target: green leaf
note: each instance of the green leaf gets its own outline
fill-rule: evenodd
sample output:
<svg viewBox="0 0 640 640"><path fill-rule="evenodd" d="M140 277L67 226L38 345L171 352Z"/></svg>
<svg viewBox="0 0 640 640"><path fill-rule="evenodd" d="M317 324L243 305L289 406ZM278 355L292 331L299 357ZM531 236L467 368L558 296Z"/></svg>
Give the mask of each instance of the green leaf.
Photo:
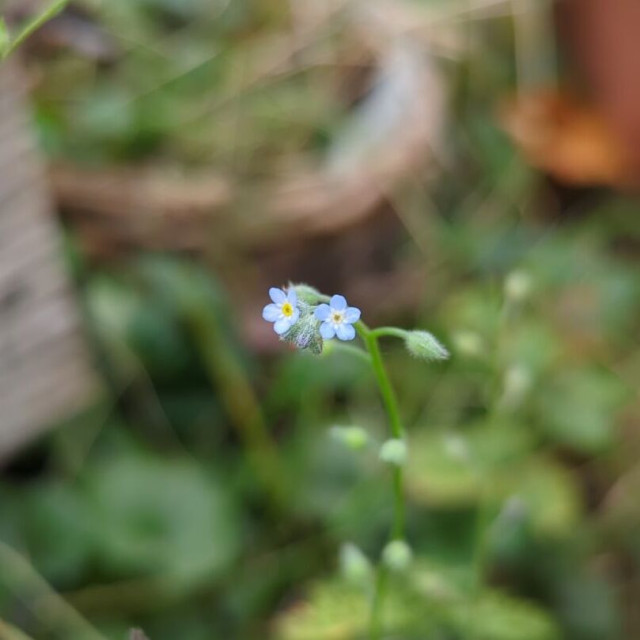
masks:
<svg viewBox="0 0 640 640"><path fill-rule="evenodd" d="M124 572L143 572L163 575L187 586L212 577L229 566L238 553L240 542L238 517L221 488L194 463L183 460L163 460L132 455L104 461L89 479L89 492L95 511L96 534L99 538L99 547L106 565Z"/></svg>
<svg viewBox="0 0 640 640"><path fill-rule="evenodd" d="M443 326L449 327L459 330L472 330L485 340L492 341L498 330L500 319L500 299L479 288L469 288L455 293L449 298L442 311L441 321Z"/></svg>
<svg viewBox="0 0 640 640"><path fill-rule="evenodd" d="M450 448L451 437L444 433L422 431L411 438L408 462L406 468L406 481L408 490L414 500L434 506L457 506L473 504L478 498L480 491L477 474L466 456L459 456ZM466 449L468 442L465 438L463 445Z"/></svg>
<svg viewBox="0 0 640 640"><path fill-rule="evenodd" d="M520 321L517 326L507 333L504 339L502 360L508 364L515 364L526 367L535 376L539 376L549 369L556 359L560 350L560 345L557 335L552 332L550 328L539 321Z"/></svg>
<svg viewBox="0 0 640 640"><path fill-rule="evenodd" d="M38 483L23 497L21 505L23 511L24 531L31 557L38 570L48 579L55 582L69 582L78 578L85 570L94 548L94 538L89 523L92 515L89 507L77 491L62 483Z"/></svg>
<svg viewBox="0 0 640 640"><path fill-rule="evenodd" d="M297 603L282 614L276 620L274 636L276 640L351 640L364 637L368 628L370 612L370 600L366 593L359 589L339 581L327 581L313 586L304 602ZM397 632L408 629L412 629L419 625L422 631L428 622L425 621L424 602L419 597L395 587L387 593L385 601L385 620L387 629Z"/></svg>
<svg viewBox="0 0 640 640"><path fill-rule="evenodd" d="M276 622L275 639L280 640L317 640L321 638L328 640L349 640L366 631L369 612L369 605L365 596L360 590L344 584L335 582L319 584L313 587L305 601L295 605L279 617Z"/></svg>
<svg viewBox="0 0 640 640"><path fill-rule="evenodd" d="M613 429L616 415L625 397L625 392L619 380L608 372L592 368L572 371L565 370L553 380L539 397L539 404L542 426L545 432L558 443L572 448L582 453L591 454L601 452L613 444Z"/></svg>
<svg viewBox="0 0 640 640"><path fill-rule="evenodd" d="M597 575L597 572L581 569L567 573L558 588L559 613L568 630L567 635L584 640L601 640L605 638L619 638L624 637L621 632L622 612L616 585L611 583L605 578Z"/></svg>
<svg viewBox="0 0 640 640"><path fill-rule="evenodd" d="M508 497L517 497L526 510L526 516L534 533L539 536L550 537L563 537L571 534L580 521L582 513L582 504L580 488L576 479L570 471L551 459L537 458L522 466L508 484L510 488Z"/></svg>
<svg viewBox="0 0 640 640"><path fill-rule="evenodd" d="M557 623L543 610L532 603L506 595L497 591L484 593L479 599L468 606L456 608L453 617L456 626L464 637L472 637L476 640L559 640L562 636Z"/></svg>
<svg viewBox="0 0 640 640"><path fill-rule="evenodd" d="M505 423L501 424L483 424L470 428L463 433L422 430L412 435L409 441L409 453L406 471L407 486L414 499L432 506L450 507L469 506L477 502L486 490L495 495L503 485L501 481L510 468L518 465L533 445L531 434L518 424Z"/></svg>

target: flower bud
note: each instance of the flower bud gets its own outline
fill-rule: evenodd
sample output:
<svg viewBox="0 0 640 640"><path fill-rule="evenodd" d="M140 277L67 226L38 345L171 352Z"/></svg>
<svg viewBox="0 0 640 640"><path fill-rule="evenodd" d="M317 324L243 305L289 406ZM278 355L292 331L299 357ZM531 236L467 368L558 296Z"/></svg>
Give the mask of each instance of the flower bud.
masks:
<svg viewBox="0 0 640 640"><path fill-rule="evenodd" d="M449 353L445 347L429 332L425 331L407 331L405 337L405 345L410 354L416 358L428 361L440 360L444 360L449 357Z"/></svg>
<svg viewBox="0 0 640 640"><path fill-rule="evenodd" d="M502 397L500 399L500 407L504 409L514 409L521 405L530 389L532 385L533 381L531 373L527 367L516 364L507 369L504 376L504 384Z"/></svg>
<svg viewBox="0 0 640 640"><path fill-rule="evenodd" d="M308 349L316 355L321 354L323 347L323 340L319 332L319 324L313 314L313 310L311 306L303 302L299 302L300 316L298 320L280 339L300 349Z"/></svg>
<svg viewBox="0 0 640 640"><path fill-rule="evenodd" d="M401 439L389 439L381 445L379 456L382 461L400 467L406 463L408 454L408 449L405 441Z"/></svg>
<svg viewBox="0 0 640 640"><path fill-rule="evenodd" d="M344 427L340 426L335 426L330 429L330 435L337 441L344 445L348 448L354 450L361 450L368 444L369 440L368 434L363 428L356 426L348 426Z"/></svg>
<svg viewBox="0 0 640 640"><path fill-rule="evenodd" d="M510 301L516 303L524 301L530 294L532 289L533 283L531 276L523 270L517 270L510 273L505 280L504 289L506 298Z"/></svg>
<svg viewBox="0 0 640 640"><path fill-rule="evenodd" d="M453 459L459 461L468 461L470 457L470 453L467 441L459 435L455 434L447 434L444 443L446 453Z"/></svg>
<svg viewBox="0 0 640 640"><path fill-rule="evenodd" d="M408 544L403 540L393 540L384 547L382 554L382 559L384 564L393 571L398 572L402 572L409 568L413 557L412 551Z"/></svg>
<svg viewBox="0 0 640 640"><path fill-rule="evenodd" d="M361 550L355 545L351 543L345 543L340 547L339 562L341 573L349 582L357 584L365 584L372 579L373 570L370 562Z"/></svg>
<svg viewBox="0 0 640 640"><path fill-rule="evenodd" d="M290 284L289 286L295 290L299 300L307 304L312 305L318 304L324 297L317 289L308 285L300 283L302 284Z"/></svg>

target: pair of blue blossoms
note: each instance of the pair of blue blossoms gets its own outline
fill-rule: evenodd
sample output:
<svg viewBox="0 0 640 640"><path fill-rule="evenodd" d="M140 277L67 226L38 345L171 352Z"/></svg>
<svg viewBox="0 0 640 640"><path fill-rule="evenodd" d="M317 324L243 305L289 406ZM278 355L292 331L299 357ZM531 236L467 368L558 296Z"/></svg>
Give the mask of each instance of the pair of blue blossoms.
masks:
<svg viewBox="0 0 640 640"><path fill-rule="evenodd" d="M321 337L326 340L336 337L341 340L352 340L356 334L353 324L359 320L361 313L360 309L348 306L346 299L340 295L332 295L329 304L323 303L316 306L313 310L313 317L320 322L319 331ZM265 306L262 315L265 320L274 323L274 331L281 336L288 333L300 319L301 310L296 291L292 288L285 290L273 287L268 291L272 303Z"/></svg>

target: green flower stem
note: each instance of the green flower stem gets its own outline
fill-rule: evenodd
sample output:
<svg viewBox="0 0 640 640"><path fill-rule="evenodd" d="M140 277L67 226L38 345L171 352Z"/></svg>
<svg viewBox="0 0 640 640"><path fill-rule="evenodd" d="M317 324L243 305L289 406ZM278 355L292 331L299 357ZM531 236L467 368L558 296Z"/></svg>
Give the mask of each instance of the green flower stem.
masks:
<svg viewBox="0 0 640 640"><path fill-rule="evenodd" d="M376 331L369 330L363 322L358 322L356 326L367 348L371 357L371 362L385 408L389 418L391 430L393 437L400 439L404 437L404 428L403 428L396 398L383 362L378 343Z"/></svg>
<svg viewBox="0 0 640 640"><path fill-rule="evenodd" d="M401 330L396 330L389 328L370 330L363 322L357 322L356 327L371 357L371 363L382 398L385 409L388 415L391 431L394 438L403 439L405 434L398 407L398 403L383 362L378 343L378 337L382 335L400 335ZM384 600L386 595L389 575L388 569L382 563L378 567L371 610L370 623L370 640L378 640L382 637ZM392 476L394 513L393 523L390 537L392 541L404 538L405 522L405 503L403 487L403 472L402 467L394 467Z"/></svg>
<svg viewBox="0 0 640 640"><path fill-rule="evenodd" d="M407 331L399 328L393 327L381 327L371 330L371 334L377 338L380 337L396 337L401 339L405 339L408 333Z"/></svg>
<svg viewBox="0 0 640 640"><path fill-rule="evenodd" d="M53 0L50 4L43 9L34 17L26 23L15 37L7 42L6 45L0 53L0 59L6 58L35 31L62 11L68 3L68 0Z"/></svg>
<svg viewBox="0 0 640 640"><path fill-rule="evenodd" d="M377 570L374 592L369 623L369 628L370 640L378 640L382 638L383 626L383 607L388 585L389 571L382 563Z"/></svg>

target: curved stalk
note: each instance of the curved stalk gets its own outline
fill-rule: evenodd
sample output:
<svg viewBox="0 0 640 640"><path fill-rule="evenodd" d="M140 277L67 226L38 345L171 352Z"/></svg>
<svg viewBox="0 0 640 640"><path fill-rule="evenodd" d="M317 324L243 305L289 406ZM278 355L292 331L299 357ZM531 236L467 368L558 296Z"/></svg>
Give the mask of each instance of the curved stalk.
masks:
<svg viewBox="0 0 640 640"><path fill-rule="evenodd" d="M377 338L382 335L401 335L386 329L370 330L364 323L358 322L356 326L359 334L363 340L371 358L371 363L387 415L389 419L391 433L394 438L403 439L405 432L401 419L396 396L384 365ZM382 637L383 623L383 610L389 577L388 570L384 565L380 564L377 571L370 617L370 640L378 640ZM390 535L390 541L403 539L405 529L405 503L403 487L404 483L402 467L396 466L392 471L393 494L393 523Z"/></svg>
<svg viewBox="0 0 640 640"><path fill-rule="evenodd" d="M24 25L15 37L11 38L5 33L7 40L0 51L0 60L7 58L15 49L35 31L62 11L68 3L69 0L53 0L49 5L44 8Z"/></svg>
<svg viewBox="0 0 640 640"><path fill-rule="evenodd" d="M401 339L405 339L408 333L407 331L396 327L379 327L370 331L376 337L395 337Z"/></svg>

